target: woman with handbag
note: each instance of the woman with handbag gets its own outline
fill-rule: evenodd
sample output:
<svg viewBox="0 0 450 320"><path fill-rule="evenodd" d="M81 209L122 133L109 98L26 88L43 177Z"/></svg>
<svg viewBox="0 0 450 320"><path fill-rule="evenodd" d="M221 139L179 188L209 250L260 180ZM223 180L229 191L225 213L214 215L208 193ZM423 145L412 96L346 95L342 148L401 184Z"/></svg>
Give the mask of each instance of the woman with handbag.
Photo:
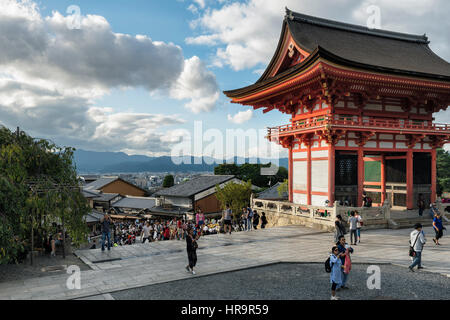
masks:
<svg viewBox="0 0 450 320"><path fill-rule="evenodd" d="M196 265L197 260L197 256L196 251L198 247L197 241L199 237L199 233L197 236L194 236L194 231L192 227L189 227L187 231L186 239L187 247L187 252L189 264L186 267L187 272L191 272L194 276L196 274L194 270L194 268Z"/></svg>

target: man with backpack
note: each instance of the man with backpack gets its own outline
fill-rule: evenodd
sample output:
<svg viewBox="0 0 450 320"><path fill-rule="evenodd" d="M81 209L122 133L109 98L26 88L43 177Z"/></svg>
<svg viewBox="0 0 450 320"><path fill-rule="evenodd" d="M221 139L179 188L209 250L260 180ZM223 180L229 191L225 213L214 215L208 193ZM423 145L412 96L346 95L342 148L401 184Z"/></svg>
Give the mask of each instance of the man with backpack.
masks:
<svg viewBox="0 0 450 320"><path fill-rule="evenodd" d="M372 199L368 196L367 195L367 194L364 190L363 195L363 207L372 207Z"/></svg>
<svg viewBox="0 0 450 320"><path fill-rule="evenodd" d="M412 264L408 267L411 272L414 272L413 268L418 265L418 269L423 269L422 265L421 264L421 255L423 248L423 247L426 242L425 234L424 233L422 229L422 225L420 223L416 223L414 227L415 231L414 229L410 234L410 254L413 258L413 260Z"/></svg>

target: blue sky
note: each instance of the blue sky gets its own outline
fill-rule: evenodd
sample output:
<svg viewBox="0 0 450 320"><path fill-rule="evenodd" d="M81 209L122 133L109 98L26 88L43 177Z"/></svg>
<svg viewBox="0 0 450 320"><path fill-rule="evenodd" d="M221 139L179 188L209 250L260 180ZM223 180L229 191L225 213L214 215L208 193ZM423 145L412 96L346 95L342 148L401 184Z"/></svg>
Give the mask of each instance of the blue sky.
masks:
<svg viewBox="0 0 450 320"><path fill-rule="evenodd" d="M0 20L10 32L6 33L6 40L0 46L0 63L5 71L0 75L0 122L10 128L19 126L33 136L50 138L58 144L96 151L122 151L132 154L160 155L169 154L171 149L187 132L193 132L194 121L202 121L204 130L215 128L224 133L228 129L259 129L288 123L288 116L275 111L264 114L259 110L251 112L249 107L231 104L221 91L243 87L255 82L270 60L278 42L285 6L296 11L344 22L364 25L369 15L367 8L374 4L381 9L381 28L390 30L416 34L427 33L431 41L431 48L444 59L450 60L450 47L448 33L450 21L447 17L450 2L443 0L399 0L395 2L384 0L316 0L249 0L243 1L221 0L115 0L107 1L79 0L1 0ZM68 30L65 26L70 18L67 9L74 4L80 8L82 21L80 30ZM450 122L449 112L437 114L437 122Z"/></svg>
<svg viewBox="0 0 450 320"><path fill-rule="evenodd" d="M193 13L187 9L192 3L191 1L132 0L102 1L94 1L51 0L38 2L43 16L49 16L56 10L65 15L69 6L76 5L80 7L82 15L92 14L104 16L110 24L114 32L133 35L142 34L149 36L153 40L158 41L171 42L181 47L186 58L197 56L215 73L220 91L235 89L254 83L259 77L253 70L263 68L263 66L237 71L228 67L220 68L213 66L214 50L207 46L186 44L185 39L200 34L199 30L193 30L190 26L190 22L200 17L200 13ZM289 116L273 112L265 115L260 112L254 114L252 119L244 124L236 124L227 120L228 114L232 115L252 108L233 104L221 93L220 97L213 112L204 113L200 115L191 113L185 109L180 101L168 98L162 95L151 96L145 88L134 88L125 90L116 89L96 100L96 104L128 112L144 112L157 113L168 110L172 113L181 115L186 120L185 124L173 126L172 128L182 128L192 131L194 120L202 120L204 130L211 128L217 128L223 131L229 128L253 128L258 129L287 123ZM280 27L284 13L282 9L279 13ZM209 8L220 8L212 2Z"/></svg>

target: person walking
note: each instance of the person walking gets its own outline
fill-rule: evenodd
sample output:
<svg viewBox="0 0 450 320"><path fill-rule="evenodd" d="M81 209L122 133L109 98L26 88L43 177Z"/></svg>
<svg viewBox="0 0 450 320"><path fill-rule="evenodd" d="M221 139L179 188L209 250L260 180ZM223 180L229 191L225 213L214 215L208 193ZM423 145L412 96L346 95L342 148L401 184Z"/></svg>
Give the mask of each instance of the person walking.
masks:
<svg viewBox="0 0 450 320"><path fill-rule="evenodd" d="M346 285L348 279L349 273L351 266L347 264L347 267L346 265L346 261L348 262L347 263L351 263L349 259L350 259L350 253L353 253L353 248L352 248L346 243L345 238L343 235L339 237L339 241L336 244L338 248L340 253L343 253L340 257L341 261L343 267L341 271L342 273L342 281L338 288L347 289L349 289Z"/></svg>
<svg viewBox="0 0 450 320"><path fill-rule="evenodd" d="M201 209L202 208L198 208L198 210L196 216L196 223L202 231L203 227L205 221L205 217Z"/></svg>
<svg viewBox="0 0 450 320"><path fill-rule="evenodd" d="M419 216L422 216L425 209L425 202L423 196L424 195L420 193L418 199L417 204L419 211Z"/></svg>
<svg viewBox="0 0 450 320"><path fill-rule="evenodd" d="M243 207L242 216L241 215L241 220L244 226L244 231L248 231L247 221L248 217L248 211L246 207Z"/></svg>
<svg viewBox="0 0 450 320"><path fill-rule="evenodd" d="M253 227L256 231L259 223L260 217L256 210L253 213Z"/></svg>
<svg viewBox="0 0 450 320"><path fill-rule="evenodd" d="M360 243L361 235L361 228L363 224L363 221L361 216L358 211L355 211L355 216L357 220L357 237L358 243Z"/></svg>
<svg viewBox="0 0 450 320"><path fill-rule="evenodd" d="M150 227L150 223L147 221L142 230L141 235L142 239L142 243L146 243L145 242L147 239L150 243L151 241L151 235L150 237L151 232Z"/></svg>
<svg viewBox="0 0 450 320"><path fill-rule="evenodd" d="M330 265L331 269L330 278L330 283L332 284L331 289L331 300L339 300L339 299L336 295L336 288L342 284L342 263L341 258L343 254L339 252L338 246L334 246L332 249L332 253L330 257Z"/></svg>
<svg viewBox="0 0 450 320"><path fill-rule="evenodd" d="M105 240L107 240L107 248L109 252L110 250L111 243L110 236L110 226L111 220L108 214L105 214L101 219L100 221L102 229L102 249L101 247L102 252L105 251Z"/></svg>
<svg viewBox="0 0 450 320"><path fill-rule="evenodd" d="M338 242L340 237L345 235L345 227L344 222L341 215L337 215L336 217L335 224L335 241L333 242Z"/></svg>
<svg viewBox="0 0 450 320"><path fill-rule="evenodd" d="M232 222L231 224L232 218L232 211L228 203L226 206L226 211L225 209L223 218L224 222L224 231L226 235L227 231L228 229L229 234L231 234L231 230Z"/></svg>
<svg viewBox="0 0 450 320"><path fill-rule="evenodd" d="M265 229L265 225L266 226L268 222L266 217L265 212L262 212L261 221L261 229Z"/></svg>
<svg viewBox="0 0 450 320"><path fill-rule="evenodd" d="M247 208L247 230L250 231L251 231L253 223L252 224L253 216L253 212L250 206L248 207Z"/></svg>
<svg viewBox="0 0 450 320"><path fill-rule="evenodd" d="M187 249L188 260L188 264L186 267L187 272L191 272L194 276L196 274L194 270L195 265L196 267L197 260L197 256L196 251L198 247L197 241L199 237L199 234L196 235L198 236L194 236L194 232L193 228L189 227L187 231L186 239Z"/></svg>
<svg viewBox="0 0 450 320"><path fill-rule="evenodd" d="M435 236L433 239L434 243L437 245L442 245L439 243L439 239L443 236L443 229L445 229L445 227L443 227L442 220L441 215L440 217L440 212L437 211L433 220L433 228L435 232Z"/></svg>
<svg viewBox="0 0 450 320"><path fill-rule="evenodd" d="M413 268L418 265L418 269L423 269L421 262L421 255L423 250L423 246L426 244L426 240L425 235L422 229L422 224L418 223L414 226L415 231L414 229L410 234L410 240L411 248L412 246L414 253L413 260L412 264L408 267L411 272L414 272Z"/></svg>
<svg viewBox="0 0 450 320"><path fill-rule="evenodd" d="M357 219L355 216L355 212L353 211L351 211L351 215L349 219L349 227L351 244L354 245L356 245L357 239Z"/></svg>
<svg viewBox="0 0 450 320"><path fill-rule="evenodd" d="M435 216L439 211L434 203L431 203L430 206L429 214L432 220Z"/></svg>

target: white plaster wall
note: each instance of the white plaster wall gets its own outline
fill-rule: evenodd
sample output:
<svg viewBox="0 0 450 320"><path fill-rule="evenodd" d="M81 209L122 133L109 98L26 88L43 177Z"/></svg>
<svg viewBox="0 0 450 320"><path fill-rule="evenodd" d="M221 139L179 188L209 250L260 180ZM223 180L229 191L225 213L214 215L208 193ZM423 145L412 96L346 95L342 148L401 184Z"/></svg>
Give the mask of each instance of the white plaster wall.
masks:
<svg viewBox="0 0 450 320"><path fill-rule="evenodd" d="M294 193L293 196L293 202L296 204L302 204L307 205L307 195L305 194Z"/></svg>
<svg viewBox="0 0 450 320"><path fill-rule="evenodd" d="M399 106L392 106L389 105L385 106L386 111L397 112L403 112L402 108Z"/></svg>
<svg viewBox="0 0 450 320"><path fill-rule="evenodd" d="M389 134L380 134L379 137L381 139L391 140L393 139L393 135Z"/></svg>
<svg viewBox="0 0 450 320"><path fill-rule="evenodd" d="M314 151L315 150L311 151L311 155L313 158L324 157L328 157L328 150L318 150Z"/></svg>
<svg viewBox="0 0 450 320"><path fill-rule="evenodd" d="M321 192L328 192L328 160L323 160L319 161L312 161L312 165L311 184L312 191Z"/></svg>
<svg viewBox="0 0 450 320"><path fill-rule="evenodd" d="M340 101L336 104L335 103L335 107L342 108L346 107L345 106L344 100L343 102L342 100Z"/></svg>
<svg viewBox="0 0 450 320"><path fill-rule="evenodd" d="M368 142L363 146L366 148L376 148L377 146L376 142L374 141L370 141Z"/></svg>
<svg viewBox="0 0 450 320"><path fill-rule="evenodd" d="M428 143L424 143L423 148L424 149L432 149L430 145Z"/></svg>
<svg viewBox="0 0 450 320"><path fill-rule="evenodd" d="M404 142L396 142L396 148L402 149L406 149L408 148Z"/></svg>
<svg viewBox="0 0 450 320"><path fill-rule="evenodd" d="M393 142L380 142L380 148L393 148Z"/></svg>
<svg viewBox="0 0 450 320"><path fill-rule="evenodd" d="M348 132L348 137L351 138L356 138L356 134L354 132L350 132L349 134Z"/></svg>
<svg viewBox="0 0 450 320"><path fill-rule="evenodd" d="M356 106L355 106L353 102L348 102L347 105L348 108L356 109L358 107Z"/></svg>
<svg viewBox="0 0 450 320"><path fill-rule="evenodd" d="M307 187L307 162L305 161L298 161L293 163L293 189L296 190L306 191Z"/></svg>
<svg viewBox="0 0 450 320"><path fill-rule="evenodd" d="M328 200L328 197L326 196L312 195L311 201L312 203L312 205L319 206L323 206L325 205L325 201Z"/></svg>
<svg viewBox="0 0 450 320"><path fill-rule="evenodd" d="M293 152L293 159L306 159L307 157L307 152Z"/></svg>
<svg viewBox="0 0 450 320"><path fill-rule="evenodd" d="M367 104L364 109L367 110L375 110L380 111L382 110L382 106L380 105L371 104Z"/></svg>
<svg viewBox="0 0 450 320"><path fill-rule="evenodd" d="M348 142L348 146L351 147L358 147L358 145L354 142L356 141L350 140Z"/></svg>
<svg viewBox="0 0 450 320"><path fill-rule="evenodd" d="M164 197L164 199L165 203L169 203L175 206L181 206L188 207L192 207L192 203L190 199L188 198L169 197Z"/></svg>
<svg viewBox="0 0 450 320"><path fill-rule="evenodd" d="M337 146L340 147L338 146L345 147L345 140L340 140L337 144L336 142L336 146Z"/></svg>
<svg viewBox="0 0 450 320"><path fill-rule="evenodd" d="M395 139L398 140L406 140L406 136L404 135L396 135Z"/></svg>

